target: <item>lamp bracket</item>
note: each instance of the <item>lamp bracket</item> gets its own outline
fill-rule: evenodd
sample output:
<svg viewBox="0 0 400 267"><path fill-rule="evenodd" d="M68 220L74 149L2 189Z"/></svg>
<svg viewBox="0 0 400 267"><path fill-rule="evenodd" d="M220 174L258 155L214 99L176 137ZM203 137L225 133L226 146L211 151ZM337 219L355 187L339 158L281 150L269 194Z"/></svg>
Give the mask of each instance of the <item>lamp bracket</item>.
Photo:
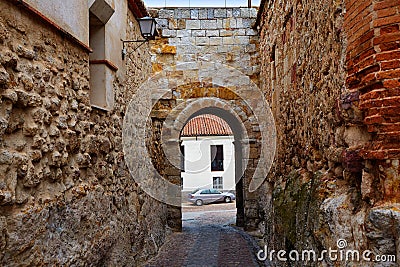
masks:
<svg viewBox="0 0 400 267"><path fill-rule="evenodd" d="M149 39L137 40L122 40L121 38L121 40L123 44L123 48L121 53L122 57L122 60L124 60L126 55L127 55L127 52L125 47L125 43L141 43L135 47L132 52L128 53L130 54L134 52L139 48L145 43L149 41Z"/></svg>
<svg viewBox="0 0 400 267"><path fill-rule="evenodd" d="M123 42L123 46L125 43L140 42L147 42L148 40L149 39L137 40L122 40L121 38L121 41Z"/></svg>

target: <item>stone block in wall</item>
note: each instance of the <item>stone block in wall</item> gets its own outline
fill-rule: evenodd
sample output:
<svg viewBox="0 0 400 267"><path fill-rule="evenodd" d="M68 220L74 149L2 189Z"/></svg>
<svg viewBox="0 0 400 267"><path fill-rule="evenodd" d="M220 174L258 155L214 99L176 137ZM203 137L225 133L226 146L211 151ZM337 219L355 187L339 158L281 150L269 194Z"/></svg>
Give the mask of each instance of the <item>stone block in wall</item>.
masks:
<svg viewBox="0 0 400 267"><path fill-rule="evenodd" d="M199 48L193 45L181 45L177 47L177 54L194 54L198 53L199 49ZM189 39L194 39L194 37L189 37Z"/></svg>
<svg viewBox="0 0 400 267"><path fill-rule="evenodd" d="M241 18L237 18L236 21L236 27L233 28L244 28L243 23L243 19L240 17Z"/></svg>
<svg viewBox="0 0 400 267"><path fill-rule="evenodd" d="M212 46L217 46L222 45L222 39L224 38L220 37L210 37L209 40L209 44Z"/></svg>
<svg viewBox="0 0 400 267"><path fill-rule="evenodd" d="M180 37L176 37L174 38L169 38L168 40L168 44L172 45L176 45L181 43L181 39ZM155 60L156 60L156 58L152 58ZM152 60L152 62L156 62L154 61Z"/></svg>
<svg viewBox="0 0 400 267"><path fill-rule="evenodd" d="M200 29L201 27L200 25L200 21L198 20L187 20L186 23L186 29Z"/></svg>
<svg viewBox="0 0 400 267"><path fill-rule="evenodd" d="M181 40L180 45L190 45L192 46L196 44L196 37L182 37Z"/></svg>
<svg viewBox="0 0 400 267"><path fill-rule="evenodd" d="M224 27L223 24L223 19L221 18L217 18L219 19L216 19L217 24L217 28L219 29Z"/></svg>
<svg viewBox="0 0 400 267"><path fill-rule="evenodd" d="M228 19L223 19L223 28L236 28L236 19L234 18L226 18Z"/></svg>
<svg viewBox="0 0 400 267"><path fill-rule="evenodd" d="M249 44L249 42L250 38L247 36L236 36L232 37L234 38L234 43L237 44L246 45L244 44Z"/></svg>
<svg viewBox="0 0 400 267"><path fill-rule="evenodd" d="M177 57L177 61L184 62L192 62L196 60L196 55L194 54L183 54L185 55L180 55Z"/></svg>
<svg viewBox="0 0 400 267"><path fill-rule="evenodd" d="M219 30L219 36L223 37L227 36L231 36L233 35L233 31L232 30L228 30L223 29Z"/></svg>
<svg viewBox="0 0 400 267"><path fill-rule="evenodd" d="M162 32L162 36L165 37L176 37L177 33L177 30L163 29Z"/></svg>
<svg viewBox="0 0 400 267"><path fill-rule="evenodd" d="M193 19L199 19L199 10L197 9L192 9L190 10L191 16L190 18Z"/></svg>
<svg viewBox="0 0 400 267"><path fill-rule="evenodd" d="M240 28L242 29L237 29L233 30L233 35L236 36L245 36L246 34L246 29Z"/></svg>
<svg viewBox="0 0 400 267"><path fill-rule="evenodd" d="M247 28L245 29L251 28L253 23L254 23L254 20L252 19L242 19L242 24L241 28Z"/></svg>
<svg viewBox="0 0 400 267"><path fill-rule="evenodd" d="M226 18L227 16L227 10L225 8L221 8L221 9L218 8L214 10L214 17L217 18Z"/></svg>
<svg viewBox="0 0 400 267"><path fill-rule="evenodd" d="M191 30L177 30L177 35L175 36L180 37L190 37L191 35Z"/></svg>
<svg viewBox="0 0 400 267"><path fill-rule="evenodd" d="M155 73L159 72L163 70L163 68L162 64L157 63L153 63L152 65L152 69L153 73Z"/></svg>
<svg viewBox="0 0 400 267"><path fill-rule="evenodd" d="M206 36L209 37L218 37L219 35L219 30L206 30Z"/></svg>
<svg viewBox="0 0 400 267"><path fill-rule="evenodd" d="M234 41L234 37L230 36L226 36L228 37L223 37L222 40L223 44L226 45L231 45L235 44Z"/></svg>
<svg viewBox="0 0 400 267"><path fill-rule="evenodd" d="M166 9L162 9L158 12L158 16L161 20L162 19L166 18L164 19L174 18L174 12L175 14L174 10Z"/></svg>
<svg viewBox="0 0 400 267"><path fill-rule="evenodd" d="M163 45L161 49L161 53L164 54L176 54L176 46L164 45Z"/></svg>
<svg viewBox="0 0 400 267"><path fill-rule="evenodd" d="M252 29L246 29L246 35L251 36L257 36L258 34L258 32L256 30Z"/></svg>
<svg viewBox="0 0 400 267"><path fill-rule="evenodd" d="M190 63L179 65L178 64L176 68L179 72L179 70L182 71L194 70L198 70L199 68L199 66L197 62L190 62Z"/></svg>
<svg viewBox="0 0 400 267"><path fill-rule="evenodd" d="M217 52L220 53L225 53L231 50L232 49L232 45L222 45L217 47Z"/></svg>
<svg viewBox="0 0 400 267"><path fill-rule="evenodd" d="M173 30L184 29L186 25L184 21L183 25L181 22L179 26L179 22L183 20L169 19L168 22L166 29L167 29Z"/></svg>
<svg viewBox="0 0 400 267"><path fill-rule="evenodd" d="M232 16L235 17L240 17L241 15L241 13L240 8L233 8L232 12Z"/></svg>
<svg viewBox="0 0 400 267"><path fill-rule="evenodd" d="M209 45L209 37L196 37L196 45L202 46Z"/></svg>
<svg viewBox="0 0 400 267"><path fill-rule="evenodd" d="M186 20L184 19L169 19L168 22L169 20L168 28L172 29L181 30L186 28Z"/></svg>
<svg viewBox="0 0 400 267"><path fill-rule="evenodd" d="M206 31L204 30L192 30L191 32L191 36L194 37L205 37L206 35Z"/></svg>
<svg viewBox="0 0 400 267"><path fill-rule="evenodd" d="M209 19L213 19L214 17L214 9L212 8L208 9L207 10L207 18Z"/></svg>
<svg viewBox="0 0 400 267"><path fill-rule="evenodd" d="M250 8L240 8L240 17L245 18L249 18L250 16Z"/></svg>
<svg viewBox="0 0 400 267"><path fill-rule="evenodd" d="M190 9L186 8L177 8L179 9L175 9L175 18L180 19L190 19L191 15L191 13Z"/></svg>
<svg viewBox="0 0 400 267"><path fill-rule="evenodd" d="M200 23L200 28L203 29L207 30L210 29L217 29L217 20L201 20Z"/></svg>
<svg viewBox="0 0 400 267"><path fill-rule="evenodd" d="M198 19L207 19L208 17L208 13L207 9L201 9L200 8L199 13Z"/></svg>
<svg viewBox="0 0 400 267"><path fill-rule="evenodd" d="M254 8L251 8L250 11L250 18L257 18L258 9Z"/></svg>

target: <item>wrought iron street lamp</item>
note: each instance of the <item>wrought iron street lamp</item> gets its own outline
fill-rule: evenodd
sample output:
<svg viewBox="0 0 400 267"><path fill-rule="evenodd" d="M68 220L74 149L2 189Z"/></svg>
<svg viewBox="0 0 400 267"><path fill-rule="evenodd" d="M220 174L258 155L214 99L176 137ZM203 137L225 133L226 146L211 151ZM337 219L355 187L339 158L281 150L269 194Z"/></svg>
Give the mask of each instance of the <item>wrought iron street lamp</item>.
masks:
<svg viewBox="0 0 400 267"><path fill-rule="evenodd" d="M144 17L139 19L138 20L138 21L142 37L145 39L143 40L121 40L123 43L122 55L122 59L124 60L127 53L125 46L125 43L129 43L136 42L140 43L139 45L134 48L132 52L136 51L142 45L150 40L154 40L155 38L158 34L156 30L156 24L157 24L155 19L150 17Z"/></svg>

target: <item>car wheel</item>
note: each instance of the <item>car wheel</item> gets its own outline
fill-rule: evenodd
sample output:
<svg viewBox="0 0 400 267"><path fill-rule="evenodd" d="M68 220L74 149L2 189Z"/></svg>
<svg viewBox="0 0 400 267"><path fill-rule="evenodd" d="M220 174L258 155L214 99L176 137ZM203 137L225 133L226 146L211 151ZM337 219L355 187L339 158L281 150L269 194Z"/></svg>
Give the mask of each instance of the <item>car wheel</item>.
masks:
<svg viewBox="0 0 400 267"><path fill-rule="evenodd" d="M199 200L196 200L195 204L198 206L202 206L203 205L203 201L201 199L197 199Z"/></svg>
<svg viewBox="0 0 400 267"><path fill-rule="evenodd" d="M229 197L225 197L224 201L226 202L224 203L230 203L231 201L231 197L227 196Z"/></svg>

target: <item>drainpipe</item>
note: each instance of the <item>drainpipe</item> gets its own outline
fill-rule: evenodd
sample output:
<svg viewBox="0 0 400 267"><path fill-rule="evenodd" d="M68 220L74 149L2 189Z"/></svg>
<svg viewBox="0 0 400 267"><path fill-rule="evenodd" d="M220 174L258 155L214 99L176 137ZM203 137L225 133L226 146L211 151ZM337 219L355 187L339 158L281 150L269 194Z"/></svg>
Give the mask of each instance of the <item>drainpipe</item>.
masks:
<svg viewBox="0 0 400 267"><path fill-rule="evenodd" d="M251 0L248 0L248 7L251 8Z"/></svg>

